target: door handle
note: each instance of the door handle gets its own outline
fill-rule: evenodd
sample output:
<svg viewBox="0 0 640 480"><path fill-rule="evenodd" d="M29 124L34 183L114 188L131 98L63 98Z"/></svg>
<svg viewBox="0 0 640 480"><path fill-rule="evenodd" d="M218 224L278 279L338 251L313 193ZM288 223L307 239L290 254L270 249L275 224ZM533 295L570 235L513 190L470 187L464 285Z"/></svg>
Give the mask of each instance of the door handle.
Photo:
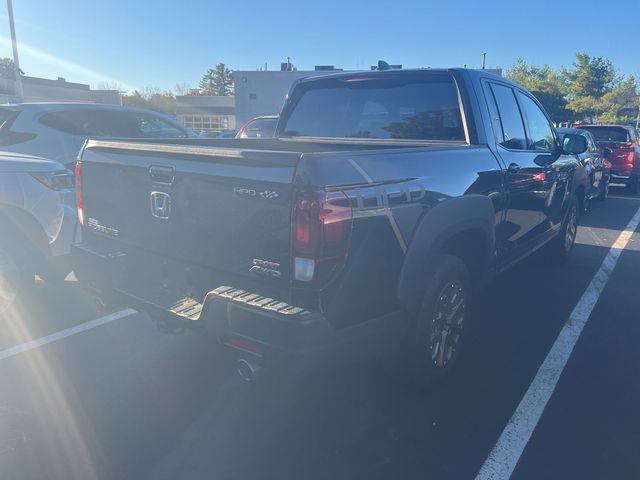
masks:
<svg viewBox="0 0 640 480"><path fill-rule="evenodd" d="M520 165L519 165L515 163L511 163L508 167L508 171L514 173L512 172L517 172L521 169Z"/></svg>

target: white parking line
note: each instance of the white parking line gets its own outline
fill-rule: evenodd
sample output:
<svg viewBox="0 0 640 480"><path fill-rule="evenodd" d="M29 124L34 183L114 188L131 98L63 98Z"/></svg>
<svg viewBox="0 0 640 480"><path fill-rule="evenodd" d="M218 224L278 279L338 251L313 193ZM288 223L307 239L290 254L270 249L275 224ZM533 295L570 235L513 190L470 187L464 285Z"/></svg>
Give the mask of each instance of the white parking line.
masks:
<svg viewBox="0 0 640 480"><path fill-rule="evenodd" d="M32 340L1 351L0 352L0 361L14 356L43 346L103 325L111 322L131 315L137 313L135 309L128 308L110 314L57 332L44 337Z"/></svg>
<svg viewBox="0 0 640 480"><path fill-rule="evenodd" d="M479 471L476 480L505 480L510 478L554 390L560 376L584 327L588 320L620 256L640 223L640 208L611 247L597 272L570 315L528 389L502 433L493 449Z"/></svg>

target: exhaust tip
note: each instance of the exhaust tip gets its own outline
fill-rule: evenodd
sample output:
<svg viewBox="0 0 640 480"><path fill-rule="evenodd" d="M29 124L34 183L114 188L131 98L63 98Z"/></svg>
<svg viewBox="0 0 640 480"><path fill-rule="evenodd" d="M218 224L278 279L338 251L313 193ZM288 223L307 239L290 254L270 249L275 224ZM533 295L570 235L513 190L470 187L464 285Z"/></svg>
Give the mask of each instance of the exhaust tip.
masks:
<svg viewBox="0 0 640 480"><path fill-rule="evenodd" d="M239 359L236 365L236 370L241 379L247 382L253 382L262 371L262 367L246 359Z"/></svg>

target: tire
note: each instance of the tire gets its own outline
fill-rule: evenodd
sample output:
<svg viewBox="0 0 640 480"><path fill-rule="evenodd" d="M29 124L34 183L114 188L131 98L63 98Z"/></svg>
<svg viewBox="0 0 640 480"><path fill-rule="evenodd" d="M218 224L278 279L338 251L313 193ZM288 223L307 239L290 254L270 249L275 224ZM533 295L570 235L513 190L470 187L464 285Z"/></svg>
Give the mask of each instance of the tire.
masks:
<svg viewBox="0 0 640 480"><path fill-rule="evenodd" d="M38 274L46 283L51 284L62 284L65 280L68 275L71 271L71 269L68 265L51 262L44 270L38 272Z"/></svg>
<svg viewBox="0 0 640 480"><path fill-rule="evenodd" d="M568 260L571 254L576 238L579 214L578 200L575 194L572 198L560 230L556 237L547 245L547 252L552 259L557 262L564 262Z"/></svg>
<svg viewBox="0 0 640 480"><path fill-rule="evenodd" d="M626 188L627 192L634 195L640 193L640 177L636 175L633 175L628 181L626 185Z"/></svg>
<svg viewBox="0 0 640 480"><path fill-rule="evenodd" d="M581 216L587 213L591 208L591 201L592 199L587 195L586 194L582 203L582 211L579 216Z"/></svg>
<svg viewBox="0 0 640 480"><path fill-rule="evenodd" d="M20 298L24 294L28 287L34 283L34 272L27 255L17 239L7 237L0 240L0 315L10 312Z"/></svg>
<svg viewBox="0 0 640 480"><path fill-rule="evenodd" d="M608 198L609 194L609 187L610 189L609 181L607 181L605 185L604 189L601 194L597 197L596 198L597 201L604 201Z"/></svg>
<svg viewBox="0 0 640 480"><path fill-rule="evenodd" d="M429 266L431 274L424 288L421 306L403 347L397 354L393 370L403 381L415 390L425 390L443 380L451 374L467 341L469 334L469 319L472 309L472 285L471 276L464 262L455 256L447 255L439 255Z"/></svg>

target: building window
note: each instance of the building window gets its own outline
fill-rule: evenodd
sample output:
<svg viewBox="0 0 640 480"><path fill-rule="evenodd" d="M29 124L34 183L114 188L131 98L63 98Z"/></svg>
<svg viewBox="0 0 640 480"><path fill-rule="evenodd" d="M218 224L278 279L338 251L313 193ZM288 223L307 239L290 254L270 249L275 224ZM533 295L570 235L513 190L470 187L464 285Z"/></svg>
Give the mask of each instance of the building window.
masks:
<svg viewBox="0 0 640 480"><path fill-rule="evenodd" d="M186 115L182 117L182 121L185 127L198 131L217 131L224 130L229 128L229 116L199 115Z"/></svg>

